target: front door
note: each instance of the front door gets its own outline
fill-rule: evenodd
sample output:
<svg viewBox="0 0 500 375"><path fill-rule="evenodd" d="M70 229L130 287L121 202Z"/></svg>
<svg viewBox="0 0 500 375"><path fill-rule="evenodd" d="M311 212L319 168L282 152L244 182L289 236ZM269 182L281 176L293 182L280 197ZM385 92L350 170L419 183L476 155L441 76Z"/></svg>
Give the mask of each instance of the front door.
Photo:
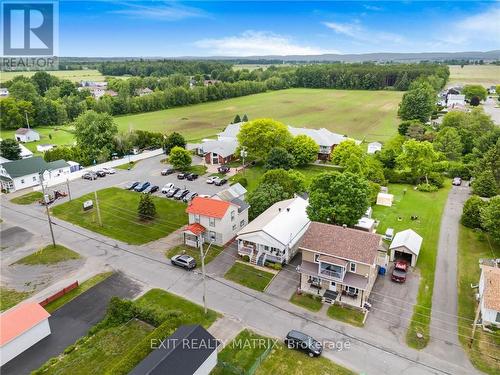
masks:
<svg viewBox="0 0 500 375"><path fill-rule="evenodd" d="M336 289L336 283L334 282L330 282L328 289L331 291L336 291L337 287Z"/></svg>

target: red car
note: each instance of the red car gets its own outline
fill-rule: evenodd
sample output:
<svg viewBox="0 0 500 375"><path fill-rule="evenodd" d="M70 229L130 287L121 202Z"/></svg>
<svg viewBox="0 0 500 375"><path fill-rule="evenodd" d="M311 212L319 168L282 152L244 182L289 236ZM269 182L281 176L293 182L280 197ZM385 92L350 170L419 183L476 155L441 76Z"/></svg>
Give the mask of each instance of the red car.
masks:
<svg viewBox="0 0 500 375"><path fill-rule="evenodd" d="M391 280L396 282L403 283L405 282L408 269L408 263L405 261L396 261L392 272L391 279Z"/></svg>

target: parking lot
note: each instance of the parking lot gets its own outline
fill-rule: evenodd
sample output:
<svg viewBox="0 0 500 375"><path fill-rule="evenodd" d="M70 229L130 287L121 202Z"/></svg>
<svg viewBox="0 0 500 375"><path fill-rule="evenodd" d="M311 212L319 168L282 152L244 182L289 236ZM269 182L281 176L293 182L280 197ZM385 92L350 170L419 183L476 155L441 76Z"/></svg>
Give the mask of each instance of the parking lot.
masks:
<svg viewBox="0 0 500 375"><path fill-rule="evenodd" d="M117 173L93 180L78 179L70 182L70 190L72 198L76 198L89 193L114 186L124 188L127 183L136 181L141 182L147 181L154 185L159 186L159 191L154 193L155 196L166 197L161 192L161 188L168 183L172 183L177 187L188 190L192 192L196 192L200 195L213 195L222 190L226 189L230 185L217 186L213 184L207 184L206 181L209 175L199 176L195 181L181 180L177 179L177 173L165 176L161 176L161 171L170 167L168 164L161 163L160 160L164 159L165 155L161 155L146 159L137 163L134 168L129 170L115 169ZM49 193L55 190L62 190L67 191L66 183L48 189ZM198 157L193 157L193 165L199 164L202 159ZM54 204L58 204L67 201L69 197L57 200Z"/></svg>

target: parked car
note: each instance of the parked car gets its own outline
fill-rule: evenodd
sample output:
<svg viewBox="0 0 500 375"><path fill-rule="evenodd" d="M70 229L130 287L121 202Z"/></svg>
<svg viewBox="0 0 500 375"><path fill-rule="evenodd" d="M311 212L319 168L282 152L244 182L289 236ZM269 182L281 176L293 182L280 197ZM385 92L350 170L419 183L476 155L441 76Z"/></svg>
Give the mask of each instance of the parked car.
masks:
<svg viewBox="0 0 500 375"><path fill-rule="evenodd" d="M284 341L287 347L290 349L300 350L303 351L311 357L316 357L321 354L323 349L321 343L316 340L310 336L295 330L291 330L287 335Z"/></svg>
<svg viewBox="0 0 500 375"><path fill-rule="evenodd" d="M87 172L82 175L82 179L92 180L96 180L98 175L93 172Z"/></svg>
<svg viewBox="0 0 500 375"><path fill-rule="evenodd" d="M150 182L146 182L148 181L141 183L137 185L134 189L137 192L142 192L151 185Z"/></svg>
<svg viewBox="0 0 500 375"><path fill-rule="evenodd" d="M197 179L198 178L198 174L194 173L191 173L187 175L186 178L188 181L192 181Z"/></svg>
<svg viewBox="0 0 500 375"><path fill-rule="evenodd" d="M176 186L172 183L168 183L164 185L161 191L161 192L165 194L170 190Z"/></svg>
<svg viewBox="0 0 500 375"><path fill-rule="evenodd" d="M103 168L102 170L107 174L115 174L116 172L116 170L112 168Z"/></svg>
<svg viewBox="0 0 500 375"><path fill-rule="evenodd" d="M177 175L177 179L182 180L186 178L187 177L187 173L180 173Z"/></svg>
<svg viewBox="0 0 500 375"><path fill-rule="evenodd" d="M176 194L177 194L178 191L181 190L181 189L174 186L175 187L173 187L166 193L166 197L172 198Z"/></svg>
<svg viewBox="0 0 500 375"><path fill-rule="evenodd" d="M462 179L460 177L457 177L453 178L452 184L455 186L460 186L462 183Z"/></svg>
<svg viewBox="0 0 500 375"><path fill-rule="evenodd" d="M220 179L220 177L216 176L212 176L210 177L205 181L209 184L213 184L219 181Z"/></svg>
<svg viewBox="0 0 500 375"><path fill-rule="evenodd" d="M141 183L137 181L134 182L130 182L128 183L123 187L127 190L131 190L138 186Z"/></svg>
<svg viewBox="0 0 500 375"><path fill-rule="evenodd" d="M151 185L149 186L142 192L146 194L147 193L151 194L154 193L159 190L159 186L155 185Z"/></svg>
<svg viewBox="0 0 500 375"><path fill-rule="evenodd" d="M225 174L229 172L231 168L226 165L222 165L218 167L218 172L221 173Z"/></svg>
<svg viewBox="0 0 500 375"><path fill-rule="evenodd" d="M181 200L183 197L189 193L189 190L181 189L172 197L177 200Z"/></svg>
<svg viewBox="0 0 500 375"><path fill-rule="evenodd" d="M163 176L172 174L176 171L172 168L168 168L166 169L165 169L161 171L161 175L163 175Z"/></svg>
<svg viewBox="0 0 500 375"><path fill-rule="evenodd" d="M188 202L192 200L192 199L198 195L199 194L195 192L192 192L188 193L188 194L184 196L183 201L187 203Z"/></svg>
<svg viewBox="0 0 500 375"><path fill-rule="evenodd" d="M100 177L104 177L106 176L106 172L103 170L98 170L96 173L97 176Z"/></svg>
<svg viewBox="0 0 500 375"><path fill-rule="evenodd" d="M394 236L394 229L392 228L387 228L385 233L383 237L384 240L392 241L392 240Z"/></svg>
<svg viewBox="0 0 500 375"><path fill-rule="evenodd" d="M188 270L194 269L196 266L196 262L194 258L188 255L184 254L178 254L180 255L176 255L171 258L171 264L177 266L182 267Z"/></svg>
<svg viewBox="0 0 500 375"><path fill-rule="evenodd" d="M227 179L223 178L221 179L220 179L217 181L215 183L216 186L221 186L227 183Z"/></svg>
<svg viewBox="0 0 500 375"><path fill-rule="evenodd" d="M408 263L405 261L399 260L395 262L393 270L391 276L391 280L396 282L403 283L406 281L406 278L408 270Z"/></svg>

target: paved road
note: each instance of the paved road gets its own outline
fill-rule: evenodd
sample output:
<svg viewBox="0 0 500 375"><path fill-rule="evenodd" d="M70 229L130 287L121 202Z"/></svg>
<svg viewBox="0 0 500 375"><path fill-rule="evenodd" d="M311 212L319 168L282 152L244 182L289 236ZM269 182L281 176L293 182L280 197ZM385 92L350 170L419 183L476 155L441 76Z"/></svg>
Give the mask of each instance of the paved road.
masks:
<svg viewBox="0 0 500 375"><path fill-rule="evenodd" d="M448 361L447 357L437 356L432 353L421 352L402 346L390 338L326 318L318 318L289 303L287 299L248 290L222 278L212 275L207 281L207 299L209 307L237 320L245 326L272 337L281 338L291 329L300 329L322 340L350 343L350 349L341 351L325 350L325 356L358 372L369 374L466 374L475 373L470 366L464 367ZM56 239L90 259L94 259L95 266L109 264L129 277L151 287L163 288L198 303L202 303L201 275L197 272L190 272L170 267L168 262L161 253L147 248L124 244L54 218ZM12 205L2 196L2 218L11 224L26 227L35 233L46 234L49 228L42 212L31 207Z"/></svg>
<svg viewBox="0 0 500 375"><path fill-rule="evenodd" d="M82 294L53 313L49 320L52 334L42 340L9 362L1 368L2 375L22 375L30 373L38 368L51 358L60 354L67 347L86 334L89 329L100 321L104 316L110 299L114 296L125 298L132 298L141 291L140 285L127 278L122 274L116 273L101 283Z"/></svg>
<svg viewBox="0 0 500 375"><path fill-rule="evenodd" d="M487 98L483 106L483 108L486 114L490 115L493 121L496 125L500 125L500 104L496 98Z"/></svg>
<svg viewBox="0 0 500 375"><path fill-rule="evenodd" d="M457 261L459 226L459 222L462 212L464 203L469 195L469 187L463 186L458 187L454 186L450 192L445 206L441 223L440 233L436 263L434 286L433 292L431 322L430 328L431 342L425 350L430 353L449 359L454 362L463 366L468 363L458 338L457 329L457 324L466 325L471 322L457 319L458 309L457 282Z"/></svg>

